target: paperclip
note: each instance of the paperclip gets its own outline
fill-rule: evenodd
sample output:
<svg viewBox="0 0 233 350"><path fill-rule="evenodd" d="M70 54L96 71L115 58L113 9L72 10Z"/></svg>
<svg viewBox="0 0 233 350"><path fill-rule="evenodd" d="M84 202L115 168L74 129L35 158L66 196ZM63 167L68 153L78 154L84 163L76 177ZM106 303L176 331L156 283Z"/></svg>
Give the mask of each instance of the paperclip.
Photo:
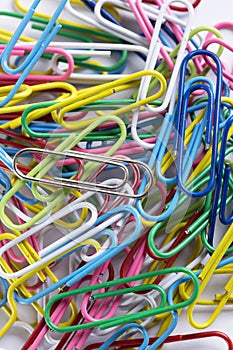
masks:
<svg viewBox="0 0 233 350"><path fill-rule="evenodd" d="M34 13L36 8L41 1L42 0L35 0L30 9L23 19L12 37L4 50L1 55L0 59L1 65L4 71L9 74L16 74L22 72L20 76L15 85L6 98L0 103L0 107L1 107L7 104L17 92L20 87L35 64L41 56L46 48L58 31L62 25L55 23L59 15L66 4L67 0L61 0L61 2L48 25L35 46L21 66L13 69L8 66L8 59L17 41L25 28L25 27L32 17Z"/></svg>
<svg viewBox="0 0 233 350"><path fill-rule="evenodd" d="M183 7L175 5L170 5L171 9L175 11L183 12L187 12L187 8L185 7ZM192 5L195 9L201 2L201 0L196 0L192 2Z"/></svg>
<svg viewBox="0 0 233 350"><path fill-rule="evenodd" d="M146 278L177 271L189 275L193 281L194 285L193 294L188 302L192 303L195 299L198 292L198 282L197 278L192 271L182 267L173 267L173 268L156 271L129 277L96 285L81 288L70 293L69 292L65 292L51 298L46 306L45 313L45 319L47 324L53 329L57 331L61 331L60 327L54 325L50 318L50 311L53 303L65 297L74 296L82 293L94 291L103 288L112 287ZM151 289L159 291L162 299L161 306L151 310L139 312L138 313L127 316L127 322L133 322L142 318L154 315L179 309L179 308L184 307L184 302L174 305L165 306L167 297L165 291L158 285L149 284L151 285L144 285L121 289L114 291L96 294L93 295L94 300L115 296L139 290L146 290ZM69 327L63 327L62 332L68 331L68 332L81 329L88 329L96 326L103 330L126 322L126 315L118 316L108 319L91 322Z"/></svg>
<svg viewBox="0 0 233 350"><path fill-rule="evenodd" d="M129 159L123 161L115 157L107 157L98 155L88 155L84 153L73 151L60 152L49 150L42 150L34 148L26 148L17 152L13 160L13 165L15 173L22 179L29 181L36 181L40 183L49 184L53 186L64 187L91 191L98 192L126 197L135 198L140 198L146 194L152 186L153 182L153 176L151 171L145 163ZM41 169L38 169L39 177L31 176L23 174L17 167L17 158L21 156L25 153L29 153L47 155L51 155L56 156L57 160L61 157L70 157L73 159L80 159L88 161L106 164L114 166L115 168L123 171L124 176L122 180L119 184L110 186L96 183L90 183L86 181L68 179L64 178L55 178L51 180L40 177ZM143 193L137 194L130 194L123 192L118 191L118 193L114 190L119 189L126 183L129 178L128 168L125 164L135 164L140 168L146 173L143 175L147 177L148 185Z"/></svg>
<svg viewBox="0 0 233 350"><path fill-rule="evenodd" d="M44 336L48 335L49 328L46 323L43 317L35 329L22 348L22 350L27 350L30 344L30 350L36 349L43 338ZM65 300L62 300L61 303L57 303L56 308L55 306L52 312L53 312L52 318L58 323L59 323L70 303L69 299ZM111 266L111 264L108 264L107 269L108 267L109 273L108 280L112 280L114 277L114 272ZM89 281L91 277L86 276L84 279L72 287L72 289L77 288L83 283ZM73 318L71 323L73 324L77 321L77 317L79 317L81 313L80 314L80 310ZM102 266L101 268L101 272L103 270Z"/></svg>
<svg viewBox="0 0 233 350"><path fill-rule="evenodd" d="M153 28L152 24L143 8L142 3L140 0L136 1L136 4L130 0L129 1L130 5L133 11L137 17L139 23L143 31L149 42L151 42L151 37L153 33ZM167 51L167 47L164 47L163 41L161 37L162 36L163 38L162 31L160 30L159 36L159 40L161 40L162 44L160 49L161 53L161 55L164 59L171 71L174 69L174 64L171 57L169 55ZM173 31L174 35L175 33L178 39L182 41L182 37L181 32L173 22L171 24ZM158 2L158 6L162 7L163 3L162 2ZM167 10L167 14L171 15L171 10L170 12L168 7ZM161 30L165 26L161 24ZM165 13L164 16L165 18Z"/></svg>
<svg viewBox="0 0 233 350"><path fill-rule="evenodd" d="M142 341L139 347L138 346L138 350L143 350L148 346L149 342L149 336L145 328L140 325L139 325L136 323L129 323L121 328L115 332L113 336L112 336L103 344L99 347L99 350L104 350L109 348L109 346L111 346L115 339L116 339L125 332L129 330L130 329L135 329L143 335Z"/></svg>
<svg viewBox="0 0 233 350"><path fill-rule="evenodd" d="M210 45L214 43L214 44L218 44L232 52L233 52L233 47L224 40L217 38L212 38L210 39L205 41L202 48L207 50ZM229 81L230 86L231 90L233 86L233 79L232 72L230 73L223 67L222 73L225 78ZM216 65L212 63L214 62L211 60L206 56L204 56L206 61L211 68L215 70L216 70Z"/></svg>
<svg viewBox="0 0 233 350"><path fill-rule="evenodd" d="M176 113L177 117L176 122L176 126L177 132L174 138L174 152L176 153L179 148L178 157L178 170L177 175L178 181L178 185L181 190L188 195L194 197L198 197L203 196L210 192L215 184L216 169L216 161L218 154L218 136L219 126L220 110L221 98L222 82L221 63L219 59L216 55L209 51L200 49L192 52L187 55L184 59L181 65L180 74L179 92L178 93L180 97L177 108ZM218 72L216 82L215 97L214 95L215 104L215 108L213 112L214 120L214 129L211 150L211 164L210 179L208 184L205 189L199 192L190 191L184 186L183 181L182 168L183 170L182 164L183 158L182 145L184 122L184 116L182 112L183 108L187 108L187 101L185 105L184 103L186 94L184 94L185 70L186 65L189 59L200 54L210 56L215 62L217 66ZM208 150L210 146L211 140L211 127L212 121L210 118L207 122L206 146ZM209 119L212 115L211 110ZM203 86L203 88L207 88Z"/></svg>
<svg viewBox="0 0 233 350"><path fill-rule="evenodd" d="M77 81L80 83L97 83L109 81L122 78L128 76L122 72L116 73L116 72L111 73L110 68L115 68L116 66L115 64L113 67L105 66L98 68L96 66L96 69L106 72L110 72L111 74L94 74L96 75L85 73L86 74L75 72L71 74L68 80L72 82L73 81ZM107 49L112 51L116 51L137 52L147 55L148 49L144 47L139 45L135 45L131 44L132 45L121 43L123 44L99 43L83 43L74 45L79 48L82 52L83 49L95 49L94 53L95 52L102 52L96 50L102 50ZM93 64L89 65L88 63L84 63L79 66L93 69ZM60 70L54 64L53 66L54 72L61 74ZM124 69L124 66L121 68ZM117 66L118 68L118 63Z"/></svg>
<svg viewBox="0 0 233 350"><path fill-rule="evenodd" d="M185 111L183 116L182 114L182 122L181 128L183 132L180 138L180 144L184 143L187 149L182 163L185 170L186 176L188 176L188 168L190 170L196 158L196 153L199 148L201 141L201 137L206 123L210 129L210 123L212 106L211 101L213 98L212 89L213 91L213 85L209 79L205 77L201 78L197 77L189 80L186 84L186 98L182 97L186 103L182 103L182 107ZM156 159L155 161L156 173L157 178L163 183L168 184L177 184L177 175L167 178L162 173L161 166L164 174L166 172L173 162L173 157L169 154L177 153L175 150L173 153L171 149L169 152L166 151L169 144L170 139L174 138L174 133L171 132L175 121L177 106L176 104L173 114L166 113L163 124L159 133L156 146L153 152ZM206 112L206 104L201 104L194 107L190 106L189 109L187 105L191 90L193 93L199 89L202 91L207 91L209 97L208 101L208 107ZM204 108L192 123L187 128L184 134L184 125L186 118L186 113L193 111ZM201 83L208 85L204 86L201 90Z"/></svg>
<svg viewBox="0 0 233 350"><path fill-rule="evenodd" d="M177 343L177 342L194 340L198 340L206 338L218 338L223 339L228 347L228 350L233 350L233 344L230 338L226 333L219 331L204 331L206 332L202 332L187 334L182 334L172 335L167 338L164 342L164 344ZM128 340L120 340L114 341L112 345L116 347L120 350L128 349L132 347L136 347L140 346L141 342L141 339L132 339ZM97 350L103 344L101 343L97 343L86 346L84 350ZM150 345L158 338L152 337L150 337L149 341L149 345Z"/></svg>
<svg viewBox="0 0 233 350"><path fill-rule="evenodd" d="M211 278L215 269L221 261L227 250L232 243L232 239L233 225L231 225L224 236L220 242L218 246L208 261L203 269L198 275L199 280L201 281L199 290L198 295L195 301L188 307L187 314L188 319L190 323L193 327L201 329L207 327L212 324L217 317L220 313L230 297L231 297L233 290L233 280L232 275L230 278L224 288L225 292L212 314L207 320L201 323L194 320L193 315L194 309L201 295L205 289Z"/></svg>
<svg viewBox="0 0 233 350"><path fill-rule="evenodd" d="M72 56L69 52L69 51L64 50L61 48L52 48L48 47L43 51L46 53L51 53L55 55L59 55L66 58L68 64L68 68L66 72L57 76L53 75L42 75L44 74L39 75L27 74L27 75L24 80L26 84L29 81L34 81L32 82L39 81L56 81L67 80L73 71L74 69L74 64ZM16 81L20 79L21 75L19 74L12 74L14 75L6 74L0 74L0 78L3 80L9 81ZM33 48L33 46L27 45L23 44L25 45L17 45L16 44L15 49L19 49L23 51L24 53L28 52L32 52ZM5 45L0 45L0 50L4 49Z"/></svg>
<svg viewBox="0 0 233 350"><path fill-rule="evenodd" d="M114 23L105 18L102 13L102 10L106 1L107 0L101 0L96 3L94 10L94 13L97 19L98 27L118 36L120 38L132 44L147 46L147 39L129 29ZM111 3L117 6L118 4L121 8L121 1L114 0ZM74 11L71 12L74 13Z"/></svg>
<svg viewBox="0 0 233 350"><path fill-rule="evenodd" d="M51 260L50 258L56 260L58 255L62 255L71 250L78 244L85 239L85 237L89 236L89 233L84 234L88 227L92 226L95 222L97 217L96 208L92 204L88 203L84 204L79 202L72 205L72 211L76 210L80 208L87 208L90 212L90 217L82 226L75 229L65 236L50 245L39 252L39 260L18 271L11 273L5 273L1 271L5 277L10 276L13 278L21 276L25 271L33 270L33 266L39 266L45 262ZM2 247L0 249L3 253L17 244L29 237L36 232L41 229L55 220L60 218L69 213L71 210L70 206L67 207L52 215L50 220L46 220L42 223L32 228L20 236L17 237ZM81 231L84 237L80 238Z"/></svg>
<svg viewBox="0 0 233 350"><path fill-rule="evenodd" d="M165 110L170 102L174 100L173 96L174 92L181 63L183 59L184 54L189 37L191 26L192 19L194 14L192 6L185 0L180 1L185 3L189 11L188 19L183 38L181 42L174 67L163 102L159 107L153 107L148 104L147 103L146 108L152 112L156 112L157 113ZM174 0L167 0L161 9L157 20L155 26L150 47L145 65L145 69L154 68L158 57L160 46L158 41L158 37L164 14L168 5ZM147 149L150 149L154 147L154 144L150 144L140 139L137 134L137 126L139 109L136 109L133 116L132 125L132 134L134 139L138 144ZM143 77L140 84L139 89L137 96L137 101L146 97L150 82L151 78L149 77ZM172 111L172 107L170 105L170 111Z"/></svg>
<svg viewBox="0 0 233 350"><path fill-rule="evenodd" d="M84 89L78 92L77 96L61 102L55 103L49 103L45 102L39 105L30 106L22 115L22 123L26 132L32 136L34 135L28 126L27 117L30 112L37 108L44 110L42 115L46 115L60 108L59 113L53 115L54 120L60 125L66 129L70 130L81 128L79 129L87 128L82 132L89 133L88 127L96 123L96 118L92 118L87 120L70 122L64 120L64 115L78 108L83 108L88 104L100 99L104 98L124 89L134 87L138 85L137 80L146 75L150 75L157 78L160 84L160 89L154 94L148 97L144 100L137 101L130 104L128 104L109 113L109 118L113 115L121 115L130 111L147 103L149 103L159 98L163 93L166 87L166 80L161 74L154 71L139 71L141 72L134 73L120 79L93 87ZM53 133L43 133L40 137L63 137L64 133L55 132ZM121 122L125 126L125 123Z"/></svg>

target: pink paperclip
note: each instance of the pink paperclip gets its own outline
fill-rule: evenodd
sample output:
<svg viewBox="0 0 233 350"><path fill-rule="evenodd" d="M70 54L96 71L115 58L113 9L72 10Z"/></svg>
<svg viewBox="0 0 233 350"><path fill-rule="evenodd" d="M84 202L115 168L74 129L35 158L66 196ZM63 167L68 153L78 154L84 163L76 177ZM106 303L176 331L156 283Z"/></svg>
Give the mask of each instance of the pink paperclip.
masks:
<svg viewBox="0 0 233 350"><path fill-rule="evenodd" d="M232 52L233 52L233 47L229 44L227 43L223 40L219 38L214 37L204 42L203 47L203 49L207 49L209 45L214 44L212 43L218 44L222 46ZM227 72L225 65L223 65L223 69L222 73L224 77L228 80L229 86L232 90L233 88L233 69L231 72ZM216 70L216 66L212 60L208 57L204 57L206 62L212 69Z"/></svg>
<svg viewBox="0 0 233 350"><path fill-rule="evenodd" d="M21 49L13 49L11 52L11 56L19 56L23 57L25 53L25 50ZM4 47L0 47L0 54L3 52L5 45ZM2 46L1 44L0 46Z"/></svg>
<svg viewBox="0 0 233 350"><path fill-rule="evenodd" d="M148 40L150 43L153 32L153 25L152 25L150 20L144 10L142 6L142 0L136 0L136 5L132 0L128 0L129 4L137 19L140 26ZM171 28L177 39L180 43L182 41L183 33L180 27L176 24L171 21L169 21ZM164 47L162 45L161 49L161 53L171 70L172 69L173 71L174 65L174 64L172 60ZM194 61L197 68L197 70L201 71L201 65L197 58L195 58ZM160 0L154 0L152 1L160 7L162 7L164 1ZM168 15L173 16L173 14L170 8L173 5L171 5L167 7L167 11L166 11ZM193 50L192 49L188 43L187 48L189 52ZM143 30L143 28L146 28L146 31Z"/></svg>
<svg viewBox="0 0 233 350"><path fill-rule="evenodd" d="M40 81L45 82L50 81L54 82L68 79L71 74L73 73L74 67L74 61L72 56L70 53L63 49L55 47L47 47L45 51L45 53L59 54L61 56L65 57L67 61L68 65L68 69L67 70L64 74L58 75L28 75L25 81L25 82L32 81ZM18 80L20 76L20 74L8 75L10 74L0 74L0 79L4 81L9 81L9 80L13 82ZM20 53L25 52L23 53L32 51L33 47L28 45L23 46L19 45L17 46L16 44L14 51L11 52L15 53L17 49ZM2 50L7 46L2 44L1 44L0 46L0 50Z"/></svg>
<svg viewBox="0 0 233 350"><path fill-rule="evenodd" d="M152 37L153 31L153 27L150 21L147 16L144 12L142 8L140 0L137 1L136 4L132 0L128 0L128 2L135 16L138 21L139 25L148 41L150 44ZM170 69L173 70L174 66L174 64L168 53L162 44L160 50L161 51L161 55L163 56L167 63ZM138 5L139 2L139 7Z"/></svg>

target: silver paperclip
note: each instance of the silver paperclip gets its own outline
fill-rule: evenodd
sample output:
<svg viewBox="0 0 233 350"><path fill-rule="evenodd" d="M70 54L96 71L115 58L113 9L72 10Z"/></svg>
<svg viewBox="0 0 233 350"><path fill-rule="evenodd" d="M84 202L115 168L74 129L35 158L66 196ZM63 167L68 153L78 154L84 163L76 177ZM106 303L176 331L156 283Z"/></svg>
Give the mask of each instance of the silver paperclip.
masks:
<svg viewBox="0 0 233 350"><path fill-rule="evenodd" d="M96 155L91 155L76 151L72 151L60 152L52 150L32 148L26 148L19 151L15 154L13 161L13 168L16 175L20 178L24 180L35 182L43 183L49 185L57 187L64 187L82 190L92 191L96 192L105 193L111 195L115 195L123 197L132 198L140 198L146 195L152 186L153 184L153 175L151 169L144 163L140 161L129 159L122 159L111 157ZM60 177L54 177L52 180L33 176L27 175L20 171L17 166L17 162L18 158L24 154L28 154L29 153L38 153L46 155L52 155L54 160L54 156L59 158L62 157L71 157L75 159L100 163L104 165L114 166L123 171L124 176L120 183L113 185L106 185L73 179L68 179ZM148 179L146 188L143 192L139 194L135 193L128 193L124 192L116 191L122 189L129 179L129 172L126 163L138 166L139 169L143 170L143 176L147 176Z"/></svg>

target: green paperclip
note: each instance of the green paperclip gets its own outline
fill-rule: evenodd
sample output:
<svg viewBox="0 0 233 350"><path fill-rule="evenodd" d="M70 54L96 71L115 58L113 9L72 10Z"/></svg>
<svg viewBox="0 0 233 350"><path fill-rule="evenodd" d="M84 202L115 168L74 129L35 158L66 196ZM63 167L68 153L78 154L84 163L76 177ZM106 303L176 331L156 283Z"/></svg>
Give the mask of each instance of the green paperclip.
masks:
<svg viewBox="0 0 233 350"><path fill-rule="evenodd" d="M115 43L123 43L123 41L113 35L96 29L84 28L70 25L66 24L62 24L62 28L58 31L57 35L79 41L87 42L91 43L93 40L89 37L100 38L103 40L110 40ZM82 62L90 58L89 56L74 56L74 63L80 67L89 68L97 71L104 72L111 72L116 70L120 68L126 61L129 53L125 50L123 50L120 55L118 62L111 66L106 66ZM48 23L49 21L36 16L31 17L31 22L35 22L41 24L34 24L32 23L31 28L37 30L43 31ZM10 11L0 11L0 16L7 16L21 19L25 16L22 14ZM50 59L53 55L46 53L42 54L42 58ZM62 57L57 61L62 62L66 62L67 61ZM67 30L71 30L70 32ZM84 33L82 34L78 33Z"/></svg>
<svg viewBox="0 0 233 350"><path fill-rule="evenodd" d="M29 113L35 110L42 108L46 108L52 106L59 102L43 102L28 107L22 114L21 120L23 128L27 134L34 138L48 138L59 137L64 138L71 134L70 133L78 134L81 132L73 131L50 133L37 132L30 129L27 119ZM123 105L127 105L131 104L136 101L132 99L126 99L122 100L106 100L96 101L81 108L73 112L77 112L85 110L91 111L102 110L116 109ZM84 141L106 141L115 140L119 138L121 131L119 127L109 130L94 131L82 139ZM141 139L149 138L158 136L157 134L151 133L147 133L145 134L139 134ZM126 139L131 140L133 139L132 134L127 134ZM160 105L161 103L160 101L156 101L150 104L154 105Z"/></svg>
<svg viewBox="0 0 233 350"><path fill-rule="evenodd" d="M128 53L126 50L122 50L120 54L120 58L117 63L116 63L111 66L106 66L94 64L86 62L82 62L90 58L87 56L82 57L78 56L73 56L75 64L80 66L81 67L92 69L96 71L103 72L110 72L114 71L118 69L125 64L126 61L128 57ZM84 36L81 36L77 34L71 33L62 29L56 34L64 37L68 37L77 40L81 38L83 38L81 40L88 42L92 42L91 40L86 37L86 41ZM35 29L43 31L45 27L38 25L32 25L32 28ZM59 61L63 61L62 57ZM72 43L71 41L71 45L72 47ZM66 62L65 59L64 62Z"/></svg>
<svg viewBox="0 0 233 350"><path fill-rule="evenodd" d="M157 256L164 259L170 258L175 255L183 249L200 233L199 229L201 224L203 224L203 217L208 219L208 215L205 213L200 216L190 227L190 229L193 225L197 226L198 230L189 229L189 232L187 236L181 243L171 250L164 252L160 251L156 246L154 242L155 237L159 229L163 226L164 222L159 222L154 225L151 229L148 236L148 243L151 251ZM205 185L206 182L208 182L208 177L204 175L207 174L210 166L204 169L189 185L188 188L192 187L191 188L195 190ZM177 205L177 208L183 204L187 198L187 196L183 194L180 199ZM194 206L200 210L204 205L200 206L201 201L198 206ZM198 220L198 226L196 224ZM206 226L206 221L205 224ZM203 230L203 226L202 227Z"/></svg>
<svg viewBox="0 0 233 350"><path fill-rule="evenodd" d="M46 305L44 317L46 322L51 329L60 332L71 332L95 327L99 327L102 330L130 322L132 322L160 314L180 309L192 304L194 302L199 291L199 282L197 276L190 270L184 267L173 267L171 268L163 269L120 279L84 287L70 291L61 293L52 297ZM182 273L189 276L193 282L193 292L189 299L172 305L165 305L166 301L164 297L166 298L166 292L158 285L144 285L127 288L125 288L98 294L93 294L93 300L103 299L116 296L148 289L153 289L159 291L162 299L160 306L156 308L125 315L117 316L110 318L72 326L60 327L53 323L50 317L50 313L54 303L68 297L73 297L83 293L87 293L102 289L107 289L111 287L114 287L141 280L147 278L168 274L172 273Z"/></svg>

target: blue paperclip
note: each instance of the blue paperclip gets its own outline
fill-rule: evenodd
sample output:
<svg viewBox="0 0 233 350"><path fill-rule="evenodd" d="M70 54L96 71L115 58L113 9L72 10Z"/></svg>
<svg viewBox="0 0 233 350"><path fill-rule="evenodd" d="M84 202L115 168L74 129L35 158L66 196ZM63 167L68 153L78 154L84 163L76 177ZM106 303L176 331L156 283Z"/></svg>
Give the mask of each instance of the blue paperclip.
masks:
<svg viewBox="0 0 233 350"><path fill-rule="evenodd" d="M174 311L171 311L172 320L169 326L161 336L148 348L146 349L150 350L154 350L158 349L159 346L164 343L164 342L173 331L176 327L178 323L178 314L177 310L172 310ZM172 299L170 295L168 295L168 299L168 301L169 305L173 305L172 301L169 300L170 299Z"/></svg>
<svg viewBox="0 0 233 350"><path fill-rule="evenodd" d="M208 184L205 189L199 192L194 192L186 189L184 182L184 178L183 174L185 169L188 164L184 162L184 158L189 158L188 149L185 154L184 153L185 121L186 123L185 117L187 109L189 97L195 90L200 89L205 90L208 95L208 102L207 107L202 123L198 124L201 126L199 132L199 137L198 135L195 143L196 153L201 145L202 139L202 135L206 129L205 139L208 146L210 144L212 125L211 126L212 119L212 115L214 104L214 98L212 90L207 86L203 84L198 84L193 86L192 86L186 90L183 96L183 102L180 116L179 131L178 151L177 172L177 182L179 187L186 195L190 195L193 197L200 197L205 195L210 192L213 187L215 180L215 169L212 170L211 166L211 171L209 184ZM190 164L189 168L191 170L193 157L190 157ZM216 147L214 144L213 146L216 150L218 135L216 135ZM216 155L217 150L212 154ZM191 137L192 139L194 135L194 131Z"/></svg>
<svg viewBox="0 0 233 350"><path fill-rule="evenodd" d="M34 2L16 30L0 57L0 63L4 71L9 74L17 74L22 72L20 77L8 95L4 100L0 102L0 107L5 106L14 96L17 92L29 73L42 55L49 44L60 29L62 24L56 23L56 21L63 9L67 1L68 0L62 0L41 36L32 50L27 57L18 68L10 68L8 65L9 59L11 52L28 23L31 19L37 7L41 0L35 0Z"/></svg>
<svg viewBox="0 0 233 350"><path fill-rule="evenodd" d="M176 184L178 179L177 180L177 176L166 178L161 172L161 166L162 160L165 154L169 140L169 137L173 127L176 114L177 107L175 107L174 112L171 116L167 115L165 116L164 120L164 124L162 125L161 132L158 136L157 142L160 147L157 155L155 165L156 171L156 175L159 181L166 184ZM213 88L213 84L208 78L204 77L197 77L192 79L191 79L186 83L185 87L186 89L191 88L192 85L201 81L206 82L211 86L209 87ZM190 113L191 111L195 111L206 107L206 103L202 103L199 105L191 106L190 109L187 105L187 112ZM194 85L200 88L202 87L199 85ZM208 104L211 106L211 103ZM184 167L186 166L185 164Z"/></svg>
<svg viewBox="0 0 233 350"><path fill-rule="evenodd" d="M230 170L228 166L224 166L225 155L227 144L228 132L233 123L233 115L227 119L224 129L223 129L221 145L219 158L218 162L216 186L215 186L210 217L210 224L208 232L208 240L209 244L213 245L215 227L216 219L218 208L221 189L222 187L222 193L220 205L220 212L219 214L221 222L226 225L232 223L233 219L233 212L227 219L225 216L227 193L229 182L229 172Z"/></svg>
<svg viewBox="0 0 233 350"><path fill-rule="evenodd" d="M176 116L177 114L176 123L176 128L177 132L175 133L174 142L174 150L179 154L178 161L178 185L186 195L193 197L200 197L205 195L209 193L213 188L215 183L216 177L216 166L218 154L218 142L219 124L221 103L222 81L222 66L220 61L217 55L207 50L200 49L191 52L183 59L180 70L180 80L178 94L179 97L177 105ZM214 120L214 129L212 141L211 167L210 172L210 179L208 184L204 190L199 192L194 192L189 190L183 185L182 164L182 151L183 145L181 144L182 140L182 136L184 125L184 109L187 109L187 102L185 102L186 97L188 93L185 93L185 74L186 68L188 61L198 55L206 55L211 57L215 61L217 68L217 74L216 87L214 97L214 102L211 97L211 103L215 102L214 103L214 109L213 113L207 121L207 127L206 142L207 146L211 144L212 116ZM212 94L210 88L208 92L210 98ZM205 88L206 92L208 90Z"/></svg>
<svg viewBox="0 0 233 350"><path fill-rule="evenodd" d="M165 146L168 142L169 138L174 122L175 117L175 113L166 113L163 124L159 133L157 141L151 155L148 165L151 169L153 168L155 163L159 162L159 166L162 165L157 158L160 152L164 153L163 152ZM190 168L189 164L192 164L195 158L197 150L201 141L202 134L200 124L197 124L194 128L191 139L187 147L187 152L184 160L185 168L184 166L183 179L186 181L188 177ZM177 189L171 201L167 204L167 208L164 212L157 216L151 215L145 212L143 208L143 204L142 200L136 200L136 206L139 212L142 217L149 221L155 221L160 222L167 219L173 212L175 210L180 197L181 191ZM139 188L138 193L144 190L147 182L146 178L144 177Z"/></svg>
<svg viewBox="0 0 233 350"><path fill-rule="evenodd" d="M136 323L130 323L126 325L117 330L114 334L101 345L98 349L99 350L105 350L109 349L112 343L120 336L125 332L132 328L135 329L141 333L143 337L143 341L139 348L137 349L140 350L145 350L147 347L149 343L149 336L147 330L142 326Z"/></svg>

